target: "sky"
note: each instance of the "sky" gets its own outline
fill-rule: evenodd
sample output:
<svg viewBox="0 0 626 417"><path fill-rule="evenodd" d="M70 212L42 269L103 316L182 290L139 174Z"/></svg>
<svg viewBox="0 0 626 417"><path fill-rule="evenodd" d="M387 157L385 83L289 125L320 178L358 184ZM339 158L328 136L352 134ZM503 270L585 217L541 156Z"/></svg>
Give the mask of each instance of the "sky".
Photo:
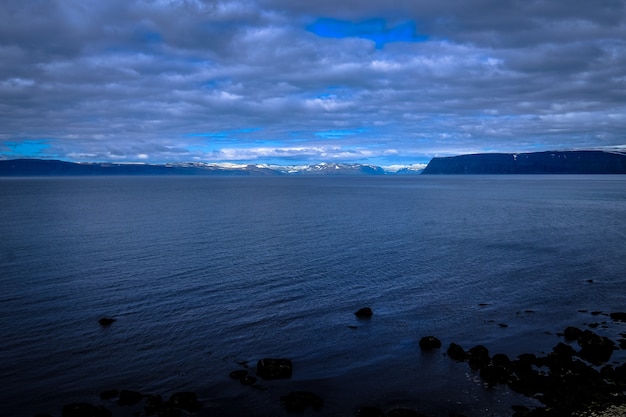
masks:
<svg viewBox="0 0 626 417"><path fill-rule="evenodd" d="M432 157L485 152L523 152L583 149L626 149L626 0L308 0L1 0L0 5L0 159L31 157L72 161L265 163L287 165L325 162L365 163L385 166L427 163Z"/></svg>

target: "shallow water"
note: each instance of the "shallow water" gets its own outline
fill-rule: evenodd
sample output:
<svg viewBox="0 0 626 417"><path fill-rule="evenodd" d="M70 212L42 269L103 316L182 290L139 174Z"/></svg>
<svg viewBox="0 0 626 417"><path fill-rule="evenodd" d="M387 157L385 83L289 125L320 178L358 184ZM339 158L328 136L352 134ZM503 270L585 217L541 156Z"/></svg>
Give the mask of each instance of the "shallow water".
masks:
<svg viewBox="0 0 626 417"><path fill-rule="evenodd" d="M0 395L0 415L28 416L40 411L59 415L62 404L77 401L98 402L98 392L114 387L164 394L182 390L197 391L205 405L200 414L231 415L254 409L254 415L284 415L278 398L295 388L315 391L326 400L322 415L352 415L356 406L367 404L383 407L406 406L437 416L456 410L469 416L508 415L511 404L536 404L501 387L485 388L465 364L456 364L442 354L451 341L468 348L479 343L510 356L548 351L561 340L556 334L568 326L608 320L578 310L625 311L626 176L419 176L415 177L285 178L206 178L168 177L0 179L0 333L0 373L4 382ZM295 362L292 380L262 382L267 391L251 389L227 378L230 372L265 357L287 357ZM444 345L440 352L421 353L417 341L427 334L437 335ZM371 320L358 320L352 312L367 305L375 311ZM617 322L596 330L612 337L626 330ZM104 329L96 321L106 315L118 320ZM119 416L133 412L112 407Z"/></svg>

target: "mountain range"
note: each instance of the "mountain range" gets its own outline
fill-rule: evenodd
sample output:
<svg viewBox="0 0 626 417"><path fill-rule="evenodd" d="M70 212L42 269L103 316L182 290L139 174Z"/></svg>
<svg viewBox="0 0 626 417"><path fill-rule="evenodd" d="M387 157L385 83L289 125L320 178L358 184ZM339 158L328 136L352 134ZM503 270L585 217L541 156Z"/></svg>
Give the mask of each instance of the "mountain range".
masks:
<svg viewBox="0 0 626 417"><path fill-rule="evenodd" d="M16 159L14 160L0 160L0 176L91 176L114 175L184 175L203 176L210 175L233 176L321 175L385 175L391 173L378 166L362 164L332 163L325 163L293 166L259 165L250 164L246 165L228 164L192 163L146 164L138 163L78 163L55 160L33 159ZM397 175L419 174L422 170L404 168L392 173Z"/></svg>
<svg viewBox="0 0 626 417"><path fill-rule="evenodd" d="M56 160L28 159L0 160L0 176L91 176L114 175L184 175L203 176L210 175L233 176L263 176L296 175L316 176L363 175L470 174L626 174L626 152L595 151L556 151L525 153L486 153L433 158L424 169L405 168L394 171L386 170L378 166L365 164L331 163L285 166L261 164L215 164L198 162L158 164L85 162L79 163Z"/></svg>

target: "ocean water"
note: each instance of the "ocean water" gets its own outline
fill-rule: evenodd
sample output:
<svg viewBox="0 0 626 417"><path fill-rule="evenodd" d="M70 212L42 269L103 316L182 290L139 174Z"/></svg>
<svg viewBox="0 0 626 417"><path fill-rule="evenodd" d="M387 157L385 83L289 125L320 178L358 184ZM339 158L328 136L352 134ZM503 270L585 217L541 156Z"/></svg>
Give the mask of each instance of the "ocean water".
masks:
<svg viewBox="0 0 626 417"><path fill-rule="evenodd" d="M552 350L565 326L599 323L597 332L616 339L626 326L588 312L626 311L626 176L420 176L412 177L354 177L200 178L178 177L24 178L0 179L0 415L17 417L45 413L60 417L62 404L79 401L105 405L117 416L131 416L137 410L100 400L98 394L105 389L131 389L168 396L177 391L195 391L204 405L198 416L287 416L279 397L293 390L313 391L326 401L322 410L302 415L351 416L359 406L408 407L434 417L456 412L471 416L511 415L511 404L540 405L503 387L486 387L465 363L455 363L443 354L451 341L468 348L482 343L493 353L543 353ZM246 387L228 377L231 371L248 367L253 375L257 360L267 357L291 358L295 370L290 380L260 381L261 389ZM433 334L442 340L442 350L425 353L417 347L420 337ZM375 311L371 320L358 320L353 313L366 305ZM97 319L106 316L118 319L110 327L100 327Z"/></svg>

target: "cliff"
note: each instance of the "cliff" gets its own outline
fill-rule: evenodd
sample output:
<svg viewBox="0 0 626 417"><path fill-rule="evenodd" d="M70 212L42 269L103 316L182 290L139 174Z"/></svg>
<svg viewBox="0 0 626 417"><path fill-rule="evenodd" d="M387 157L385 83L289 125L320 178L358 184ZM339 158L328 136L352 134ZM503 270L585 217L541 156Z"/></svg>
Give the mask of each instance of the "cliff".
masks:
<svg viewBox="0 0 626 417"><path fill-rule="evenodd" d="M510 154L501 153L464 155L451 157L433 158L424 170L422 174L626 174L626 154L614 152L596 151L565 151L555 152L545 152Z"/></svg>

